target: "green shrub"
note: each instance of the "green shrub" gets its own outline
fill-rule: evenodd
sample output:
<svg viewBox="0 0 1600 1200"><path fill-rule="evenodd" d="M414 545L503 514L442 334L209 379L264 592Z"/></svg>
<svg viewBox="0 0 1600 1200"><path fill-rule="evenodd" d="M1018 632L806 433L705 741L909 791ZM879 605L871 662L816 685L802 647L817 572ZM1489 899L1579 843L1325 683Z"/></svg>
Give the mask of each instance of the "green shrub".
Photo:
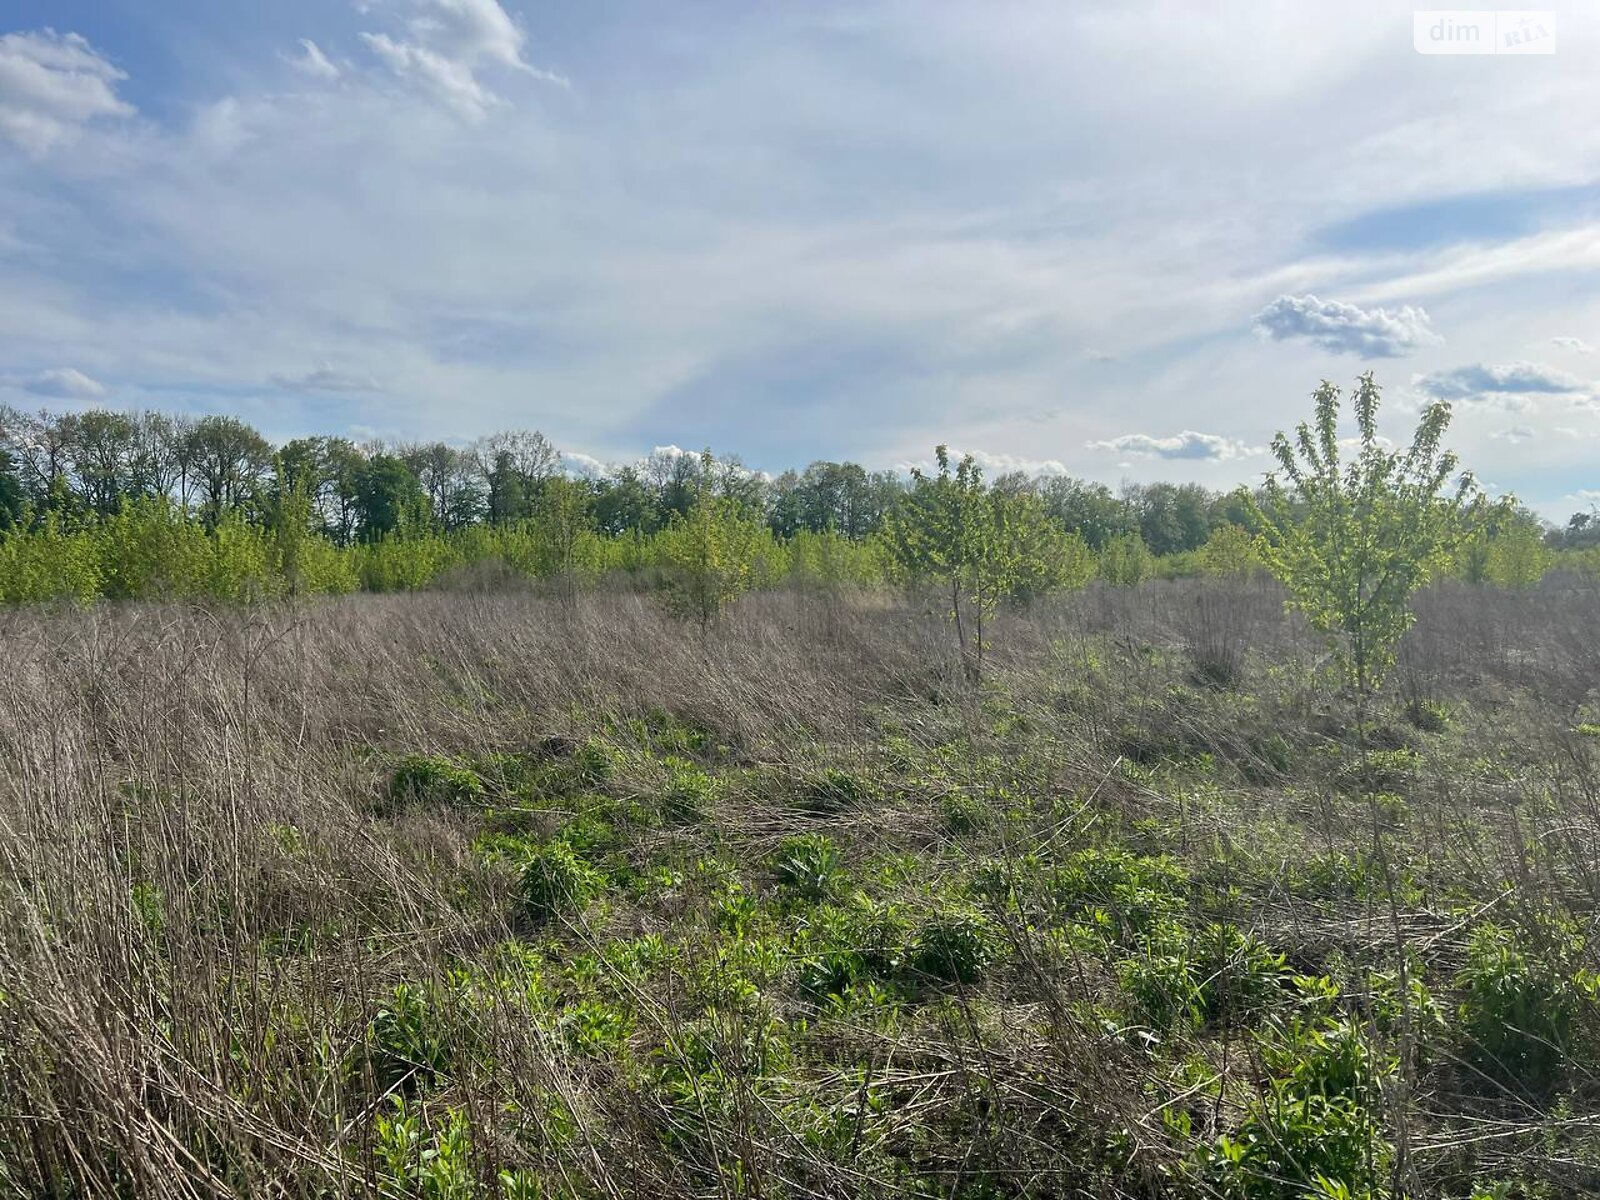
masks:
<svg viewBox="0 0 1600 1200"><path fill-rule="evenodd" d="M523 915L534 921L545 922L581 914L603 889L604 877L582 860L566 842L556 840L532 851L522 866L519 895Z"/></svg>
<svg viewBox="0 0 1600 1200"><path fill-rule="evenodd" d="M687 760L669 756L664 761L668 776L661 798L661 812L667 820L680 823L689 823L702 819L714 801L717 793L716 780Z"/></svg>
<svg viewBox="0 0 1600 1200"><path fill-rule="evenodd" d="M876 798L878 792L871 784L852 773L841 769L830 768L805 781L800 790L799 801L801 807L810 812L831 814L862 808Z"/></svg>
<svg viewBox="0 0 1600 1200"><path fill-rule="evenodd" d="M632 1019L625 1011L601 1001L590 999L569 1006L561 1013L560 1024L573 1051L592 1057L603 1058L617 1055L626 1044L633 1030Z"/></svg>
<svg viewBox="0 0 1600 1200"><path fill-rule="evenodd" d="M1098 562L1098 576L1108 584L1121 587L1135 587L1150 575L1152 567L1151 555L1141 536L1134 531L1112 537L1102 548Z"/></svg>
<svg viewBox="0 0 1600 1200"><path fill-rule="evenodd" d="M807 899L820 901L833 893L842 872L843 860L841 853L829 838L819 833L806 833L785 838L770 860L770 865L779 884Z"/></svg>
<svg viewBox="0 0 1600 1200"><path fill-rule="evenodd" d="M368 1026L366 1048L375 1081L382 1092L402 1087L411 1092L430 1084L448 1069L449 1056L445 1042L438 1030L438 1020L424 988L402 983L396 986L387 1002L380 1008Z"/></svg>
<svg viewBox="0 0 1600 1200"><path fill-rule="evenodd" d="M1391 1151L1369 1106L1380 1080L1394 1070L1394 1061L1376 1058L1355 1024L1336 1020L1306 1021L1297 1018L1272 1029L1257 1042L1264 1066L1272 1073L1264 1094L1249 1104L1237 1133L1220 1137L1207 1154L1207 1174L1223 1195L1249 1200L1273 1200L1290 1195L1337 1196L1375 1200L1384 1195L1383 1182Z"/></svg>
<svg viewBox="0 0 1600 1200"><path fill-rule="evenodd" d="M1120 849L1087 848L1070 857L1056 869L1049 888L1057 904L1070 915L1081 915L1096 909L1107 913L1125 936L1148 930L1157 920L1183 912L1187 906L1188 872L1168 856L1139 856Z"/></svg>
<svg viewBox="0 0 1600 1200"><path fill-rule="evenodd" d="M947 983L973 984L980 981L993 957L989 926L977 915L957 912L938 916L926 922L919 930L910 951L908 966L915 975L922 978Z"/></svg>
<svg viewBox="0 0 1600 1200"><path fill-rule="evenodd" d="M1530 958L1516 945L1511 931L1492 925L1482 925L1471 936L1467 963L1457 980L1466 992L1459 1011L1470 1058L1491 1077L1534 1093L1549 1091L1559 1080L1573 1046L1582 998L1575 984L1545 963Z"/></svg>
<svg viewBox="0 0 1600 1200"><path fill-rule="evenodd" d="M448 1110L445 1128L435 1131L424 1127L422 1115L402 1097L391 1097L391 1111L378 1116L374 1149L379 1200L471 1200L478 1194L477 1179L472 1163L472 1147L466 1115L455 1109Z"/></svg>
<svg viewBox="0 0 1600 1200"><path fill-rule="evenodd" d="M1196 981L1187 956L1182 950L1170 947L1165 949L1148 948L1143 955L1127 959L1117 965L1117 974L1133 1015L1151 1028L1163 1033L1170 1032L1181 1023L1189 1027L1198 1026L1203 1014L1204 1004L1202 988Z"/></svg>
<svg viewBox="0 0 1600 1200"><path fill-rule="evenodd" d="M965 792L949 792L940 798L939 807L941 818L947 830L953 834L959 835L973 833L988 826L993 820L993 811L983 799Z"/></svg>
<svg viewBox="0 0 1600 1200"><path fill-rule="evenodd" d="M1201 990L1201 1008L1206 1020L1232 1023L1254 1016L1281 998L1289 978L1283 955L1274 952L1258 939L1228 923L1214 923L1205 927L1197 937L1193 955L1195 971Z"/></svg>
<svg viewBox="0 0 1600 1200"><path fill-rule="evenodd" d="M796 967L797 981L801 991L814 999L843 994L868 975L866 963L860 954L846 949L833 949L802 959Z"/></svg>
<svg viewBox="0 0 1600 1200"><path fill-rule="evenodd" d="M573 766L578 776L584 783L592 786L607 782L615 777L619 764L617 750L608 743L598 738L588 738L578 749L573 757Z"/></svg>
<svg viewBox="0 0 1600 1200"><path fill-rule="evenodd" d="M445 756L418 754L408 754L399 761L390 777L388 792L391 803L397 807L412 803L475 804L481 801L485 790L483 780L476 772Z"/></svg>

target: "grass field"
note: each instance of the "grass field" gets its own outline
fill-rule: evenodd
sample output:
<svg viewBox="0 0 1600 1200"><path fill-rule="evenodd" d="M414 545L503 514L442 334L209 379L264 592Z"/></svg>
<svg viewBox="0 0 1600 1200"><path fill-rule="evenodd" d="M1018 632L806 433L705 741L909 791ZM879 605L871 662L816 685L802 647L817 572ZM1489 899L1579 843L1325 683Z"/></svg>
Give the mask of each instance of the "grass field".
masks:
<svg viewBox="0 0 1600 1200"><path fill-rule="evenodd" d="M530 1197L1565 1196L1600 1193L1600 852L1600 585L1553 576L1524 593L1452 584L1425 590L1388 691L1365 721L1339 693L1320 639L1286 614L1276 584L1195 580L1087 590L999 616L982 684L966 681L940 609L882 597L777 592L749 596L706 636L639 595L413 594L250 610L125 605L56 613L0 611L0 1193L52 1197Z"/></svg>

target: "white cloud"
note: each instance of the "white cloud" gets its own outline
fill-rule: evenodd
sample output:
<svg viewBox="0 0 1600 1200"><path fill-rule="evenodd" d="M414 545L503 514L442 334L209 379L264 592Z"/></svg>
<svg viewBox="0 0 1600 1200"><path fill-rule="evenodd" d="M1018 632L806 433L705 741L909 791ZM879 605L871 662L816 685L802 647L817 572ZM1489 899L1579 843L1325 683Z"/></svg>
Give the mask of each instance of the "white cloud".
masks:
<svg viewBox="0 0 1600 1200"><path fill-rule="evenodd" d="M1104 440L1086 442L1086 448L1140 456L1152 456L1171 460L1222 461L1257 455L1262 451L1243 442L1218 435L1191 431L1184 431L1169 437L1154 437L1139 432Z"/></svg>
<svg viewBox="0 0 1600 1200"><path fill-rule="evenodd" d="M0 132L36 155L73 138L84 124L98 117L124 117L133 115L134 108L116 96L116 85L127 76L95 51L83 37L74 33L62 34L48 29L0 35Z"/></svg>
<svg viewBox="0 0 1600 1200"><path fill-rule="evenodd" d="M410 80L468 120L479 120L503 101L477 78L482 68L498 66L565 86L565 78L529 65L522 55L526 36L496 0L411 0L412 14L398 38L379 32L363 32L359 35L375 55L395 75Z"/></svg>
<svg viewBox="0 0 1600 1200"><path fill-rule="evenodd" d="M1271 340L1306 340L1334 353L1348 353L1364 358L1395 357L1444 340L1432 332L1428 315L1422 308L1407 306L1393 312L1380 308L1365 310L1352 304L1321 300L1313 294L1280 296L1255 315L1253 328Z"/></svg>
<svg viewBox="0 0 1600 1200"><path fill-rule="evenodd" d="M1526 425L1518 425L1489 434L1491 438L1504 441L1511 445L1515 445L1534 440L1538 435L1534 429Z"/></svg>
<svg viewBox="0 0 1600 1200"><path fill-rule="evenodd" d="M1412 387L1433 399L1497 407L1517 411L1531 408L1536 396L1561 395L1581 396L1588 388L1584 382L1558 369L1540 364L1520 361L1502 365L1469 364L1413 377Z"/></svg>
<svg viewBox="0 0 1600 1200"><path fill-rule="evenodd" d="M369 374L340 371L327 364L300 376L273 374L270 380L279 387L293 391L350 393L378 392L383 390L381 383Z"/></svg>
<svg viewBox="0 0 1600 1200"><path fill-rule="evenodd" d="M28 376L14 377L1 381L12 387L36 396L54 399L81 400L92 400L104 397L107 393L105 386L75 368L66 367L47 370Z"/></svg>
<svg viewBox="0 0 1600 1200"><path fill-rule="evenodd" d="M1580 338L1568 336L1557 336L1550 339L1551 343L1557 347L1585 355L1591 355L1596 353L1595 348L1587 344Z"/></svg>
<svg viewBox="0 0 1600 1200"><path fill-rule="evenodd" d="M1019 472L1032 476L1041 475L1066 475L1070 473L1066 465L1057 459L1044 459L978 450L967 451L978 465L991 475Z"/></svg>
<svg viewBox="0 0 1600 1200"><path fill-rule="evenodd" d="M233 411L286 435L368 421L397 437L461 437L535 421L554 439L620 462L655 442L703 440L775 467L823 456L887 467L945 439L1115 482L1123 456L1084 448L1085 439L1206 424L1258 440L1302 416L1325 354L1307 340L1251 352L1239 329L1274 296L1335 298L1368 311L1418 305L1470 357L1420 352L1392 382L1465 359L1593 363L1547 345L1550 329L1600 329L1582 279L1600 260L1600 229L1541 222L1521 241L1484 228L1457 244L1324 245L1316 227L1494 188L1584 184L1600 161L1600 76L1576 56L1558 56L1491 89L1467 88L1396 53L1385 16L1287 14L1256 3L1246 39L1216 23L1173 24L1167 0L1108 8L1019 0L1002 23L960 6L756 6L735 22L688 10L672 35L583 6L550 22L562 60L582 64L582 94L535 106L522 99L540 88L519 64L549 60L539 7L502 1L474 40L446 37L449 8L413 0L375 0L356 24L397 47L399 68L345 33L333 6L302 28L343 74L333 86L266 57L301 49L247 13L205 77L151 80L150 120L90 122L79 154L0 170L0 222L22 246L0 246L0 362L115 370L120 399ZM1572 486L1597 444L1554 437L1550 426L1600 424L1562 399L1532 417L1464 414L1451 439L1474 466L1492 472L1513 453L1491 430L1525 422L1539 432L1540 475L1503 474L1509 487ZM325 356L346 369L381 371L383 397L261 387L276 371L300 379ZM1133 468L1229 483L1260 459L1173 461L1149 451ZM408 53L432 52L463 97L448 109ZM744 372L722 397L707 385L732 366ZM1116 352L1120 366L1100 365L1085 348ZM152 392L128 394L123 379L149 380ZM1119 87L1132 68L1150 87Z"/></svg>
<svg viewBox="0 0 1600 1200"><path fill-rule="evenodd" d="M295 69L308 77L333 81L341 76L340 69L329 59L315 42L308 38L301 38L298 43L301 49L301 54L289 60Z"/></svg>
<svg viewBox="0 0 1600 1200"><path fill-rule="evenodd" d="M604 461L584 453L564 450L560 452L562 468L568 475L584 479L598 479L610 473L611 468Z"/></svg>
<svg viewBox="0 0 1600 1200"><path fill-rule="evenodd" d="M1030 477L1066 475L1072 473L1064 463L1056 459L1043 459L1019 455L989 452L984 450L950 448L949 459L953 465L968 455L990 477L1019 472ZM901 475L908 475L913 469L928 473L936 468L935 460L931 458L919 461L899 462L894 469Z"/></svg>

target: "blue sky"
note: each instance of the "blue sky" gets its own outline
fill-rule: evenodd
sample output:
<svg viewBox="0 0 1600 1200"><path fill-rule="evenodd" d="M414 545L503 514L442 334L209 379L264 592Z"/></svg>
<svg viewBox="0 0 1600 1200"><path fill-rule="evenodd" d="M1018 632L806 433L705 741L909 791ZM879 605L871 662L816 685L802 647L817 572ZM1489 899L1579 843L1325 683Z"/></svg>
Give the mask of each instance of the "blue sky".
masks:
<svg viewBox="0 0 1600 1200"><path fill-rule="evenodd" d="M1556 517L1589 505L1600 481L1600 9L1559 12L1555 56L1418 56L1412 47L1410 5L1304 5L1068 2L548 3L484 0L0 0L0 403L237 411L277 438L308 432L465 440L502 427L539 427L568 452L614 462L668 443L738 453L759 469L846 456L880 468L927 460L941 440L999 469L1062 471L1107 481L1166 478L1224 486L1260 475L1272 431L1301 418L1317 380L1377 371L1394 433L1430 397L1456 404L1455 445L1483 478Z"/></svg>

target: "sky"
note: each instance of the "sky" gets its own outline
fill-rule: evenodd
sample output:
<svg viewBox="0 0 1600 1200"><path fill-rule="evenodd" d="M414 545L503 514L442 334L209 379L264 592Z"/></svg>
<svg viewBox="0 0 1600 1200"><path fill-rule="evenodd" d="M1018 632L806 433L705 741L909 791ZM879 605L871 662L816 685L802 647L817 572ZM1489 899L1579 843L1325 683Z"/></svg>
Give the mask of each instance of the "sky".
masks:
<svg viewBox="0 0 1600 1200"><path fill-rule="evenodd" d="M1557 10L1554 55L1419 55L1410 7L1389 3L686 0L0 0L0 404L235 413L277 440L309 433L463 442L501 428L539 428L576 461L634 459L656 446L710 447L772 472L825 457L890 469L929 461L938 441L1000 470L1231 486L1270 470L1270 437L1307 416L1316 384L1375 371L1396 441L1430 399L1455 406L1451 442L1481 479L1557 520L1600 499L1600 3Z"/></svg>

